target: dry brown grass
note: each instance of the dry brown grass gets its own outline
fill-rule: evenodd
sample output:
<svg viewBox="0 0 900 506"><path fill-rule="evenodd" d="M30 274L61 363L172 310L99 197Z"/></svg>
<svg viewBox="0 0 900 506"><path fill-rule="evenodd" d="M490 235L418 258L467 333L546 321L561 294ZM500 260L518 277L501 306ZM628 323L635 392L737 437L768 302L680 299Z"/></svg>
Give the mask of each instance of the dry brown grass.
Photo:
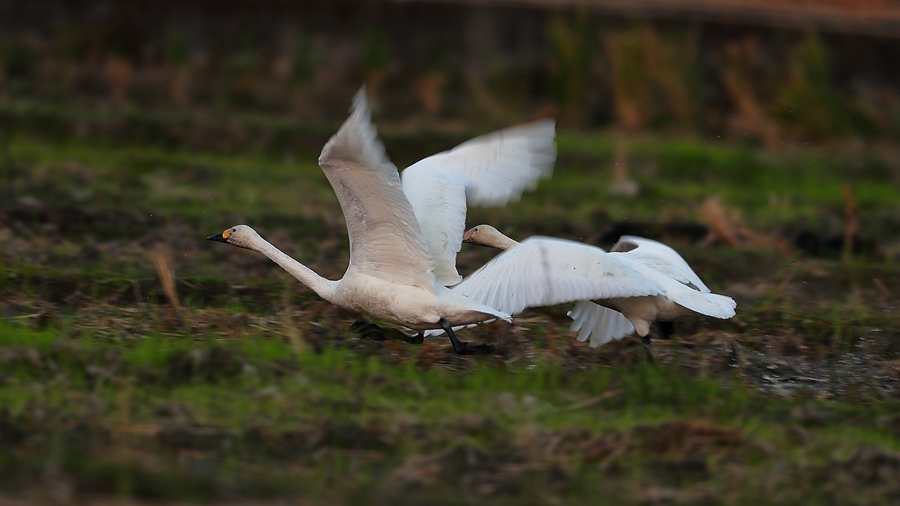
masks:
<svg viewBox="0 0 900 506"><path fill-rule="evenodd" d="M168 301L180 320L183 312L177 293L175 272L172 266L172 257L171 248L166 244L159 244L151 251L151 256L164 293Z"/></svg>
<svg viewBox="0 0 900 506"><path fill-rule="evenodd" d="M765 114L757 82L762 70L771 65L765 62L759 47L759 38L749 37L742 40L729 43L725 47L722 55L721 74L724 87L736 110L728 120L728 127L732 136L751 135L762 140L766 146L777 146L781 138L780 127Z"/></svg>
<svg viewBox="0 0 900 506"><path fill-rule="evenodd" d="M701 206L699 212L701 220L709 229L709 234L705 241L707 243L719 243L734 247L749 248L761 248L774 250L787 254L791 251L791 247L783 239L770 234L766 234L752 229L746 224L737 211L725 207L721 200L715 197L708 197Z"/></svg>

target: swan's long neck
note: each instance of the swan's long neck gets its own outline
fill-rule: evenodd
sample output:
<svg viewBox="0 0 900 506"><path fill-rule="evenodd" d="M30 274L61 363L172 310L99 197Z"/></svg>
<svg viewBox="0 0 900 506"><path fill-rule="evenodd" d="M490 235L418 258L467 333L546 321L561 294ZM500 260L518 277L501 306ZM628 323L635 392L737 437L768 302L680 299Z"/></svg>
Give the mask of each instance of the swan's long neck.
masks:
<svg viewBox="0 0 900 506"><path fill-rule="evenodd" d="M292 258L264 239L260 238L253 243L253 249L261 253L277 264L324 299L330 302L334 302L335 292L338 282L326 279L304 265Z"/></svg>
<svg viewBox="0 0 900 506"><path fill-rule="evenodd" d="M488 229L485 234L480 234L475 242L477 244L502 250L507 250L519 244L518 242L512 239L495 229Z"/></svg>

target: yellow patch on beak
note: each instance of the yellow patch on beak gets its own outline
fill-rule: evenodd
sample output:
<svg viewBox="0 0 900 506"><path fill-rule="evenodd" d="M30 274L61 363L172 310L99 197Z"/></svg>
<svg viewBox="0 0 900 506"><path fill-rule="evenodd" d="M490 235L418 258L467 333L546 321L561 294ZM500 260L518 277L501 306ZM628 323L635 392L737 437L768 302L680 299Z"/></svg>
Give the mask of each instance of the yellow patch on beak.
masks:
<svg viewBox="0 0 900 506"><path fill-rule="evenodd" d="M223 230L222 236L224 239L228 239L230 235L230 234L229 230L225 230L224 232Z"/></svg>

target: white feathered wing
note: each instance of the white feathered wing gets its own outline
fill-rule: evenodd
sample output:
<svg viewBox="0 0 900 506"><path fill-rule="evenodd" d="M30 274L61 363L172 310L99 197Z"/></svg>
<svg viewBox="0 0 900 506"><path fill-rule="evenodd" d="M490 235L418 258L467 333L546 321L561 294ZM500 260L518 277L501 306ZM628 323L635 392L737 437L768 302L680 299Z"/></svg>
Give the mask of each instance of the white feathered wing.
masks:
<svg viewBox="0 0 900 506"><path fill-rule="evenodd" d="M662 287L638 273L629 266L615 261L610 261L609 255L602 249L573 241L544 237L530 237L515 247L501 253L451 289L479 302L509 314L516 314L529 307L546 306L581 300L620 298L658 295L663 293Z"/></svg>
<svg viewBox="0 0 900 506"><path fill-rule="evenodd" d="M355 97L350 116L335 135L327 142L320 155L318 162L333 188L341 206L347 226L350 245L350 261L348 273L356 269L393 283L416 286L430 293L435 293L434 263L425 243L413 209L404 194L396 167L390 162L371 122L370 112L363 87Z"/></svg>
<svg viewBox="0 0 900 506"><path fill-rule="evenodd" d="M401 174L403 190L413 209L421 227L426 245L435 262L434 274L438 283L449 286L459 283L462 279L456 268L456 256L460 249L465 226L467 204L481 206L501 206L520 197L523 192L535 187L539 179L550 176L556 156L554 120L544 120L509 128L471 139L450 150L426 158L410 166Z"/></svg>

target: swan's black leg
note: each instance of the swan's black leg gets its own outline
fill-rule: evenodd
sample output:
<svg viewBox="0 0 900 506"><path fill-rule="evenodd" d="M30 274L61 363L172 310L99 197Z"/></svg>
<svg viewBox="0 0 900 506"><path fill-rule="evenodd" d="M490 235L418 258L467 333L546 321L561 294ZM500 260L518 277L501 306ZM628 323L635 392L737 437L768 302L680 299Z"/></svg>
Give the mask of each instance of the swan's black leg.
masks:
<svg viewBox="0 0 900 506"><path fill-rule="evenodd" d="M453 331L452 327L446 319L442 317L438 322L441 327L447 334L451 342L454 351L458 354L466 354L466 347L458 339Z"/></svg>
<svg viewBox="0 0 900 506"><path fill-rule="evenodd" d="M475 345L474 346L467 343L463 343L456 337L451 325L443 316L438 322L441 327L447 334L450 339L454 352L460 355L473 354L490 353L494 350L493 346L483 344Z"/></svg>
<svg viewBox="0 0 900 506"><path fill-rule="evenodd" d="M358 318L351 324L351 328L363 339L369 339L377 341L385 341L384 331L381 327L374 323L368 321L362 318Z"/></svg>
<svg viewBox="0 0 900 506"><path fill-rule="evenodd" d="M729 365L734 367L738 367L742 365L742 359L740 351L740 346L733 340L728 341L730 345L729 356Z"/></svg>
<svg viewBox="0 0 900 506"><path fill-rule="evenodd" d="M422 344L424 341L424 336L423 332L419 331L416 335L412 336L406 336L404 339L405 342L412 344Z"/></svg>
<svg viewBox="0 0 900 506"><path fill-rule="evenodd" d="M642 337L642 341L647 360L650 364L654 363L654 358L652 350L652 342L649 334Z"/></svg>
<svg viewBox="0 0 900 506"><path fill-rule="evenodd" d="M660 333L662 339L671 339L675 332L675 325L673 321L658 321L658 326Z"/></svg>
<svg viewBox="0 0 900 506"><path fill-rule="evenodd" d="M393 328L385 328L361 318L357 318L350 326L362 339L370 339L376 341L384 341L387 339L393 339L402 340L414 344L422 344L424 337L421 332L415 336L407 336L405 333Z"/></svg>

